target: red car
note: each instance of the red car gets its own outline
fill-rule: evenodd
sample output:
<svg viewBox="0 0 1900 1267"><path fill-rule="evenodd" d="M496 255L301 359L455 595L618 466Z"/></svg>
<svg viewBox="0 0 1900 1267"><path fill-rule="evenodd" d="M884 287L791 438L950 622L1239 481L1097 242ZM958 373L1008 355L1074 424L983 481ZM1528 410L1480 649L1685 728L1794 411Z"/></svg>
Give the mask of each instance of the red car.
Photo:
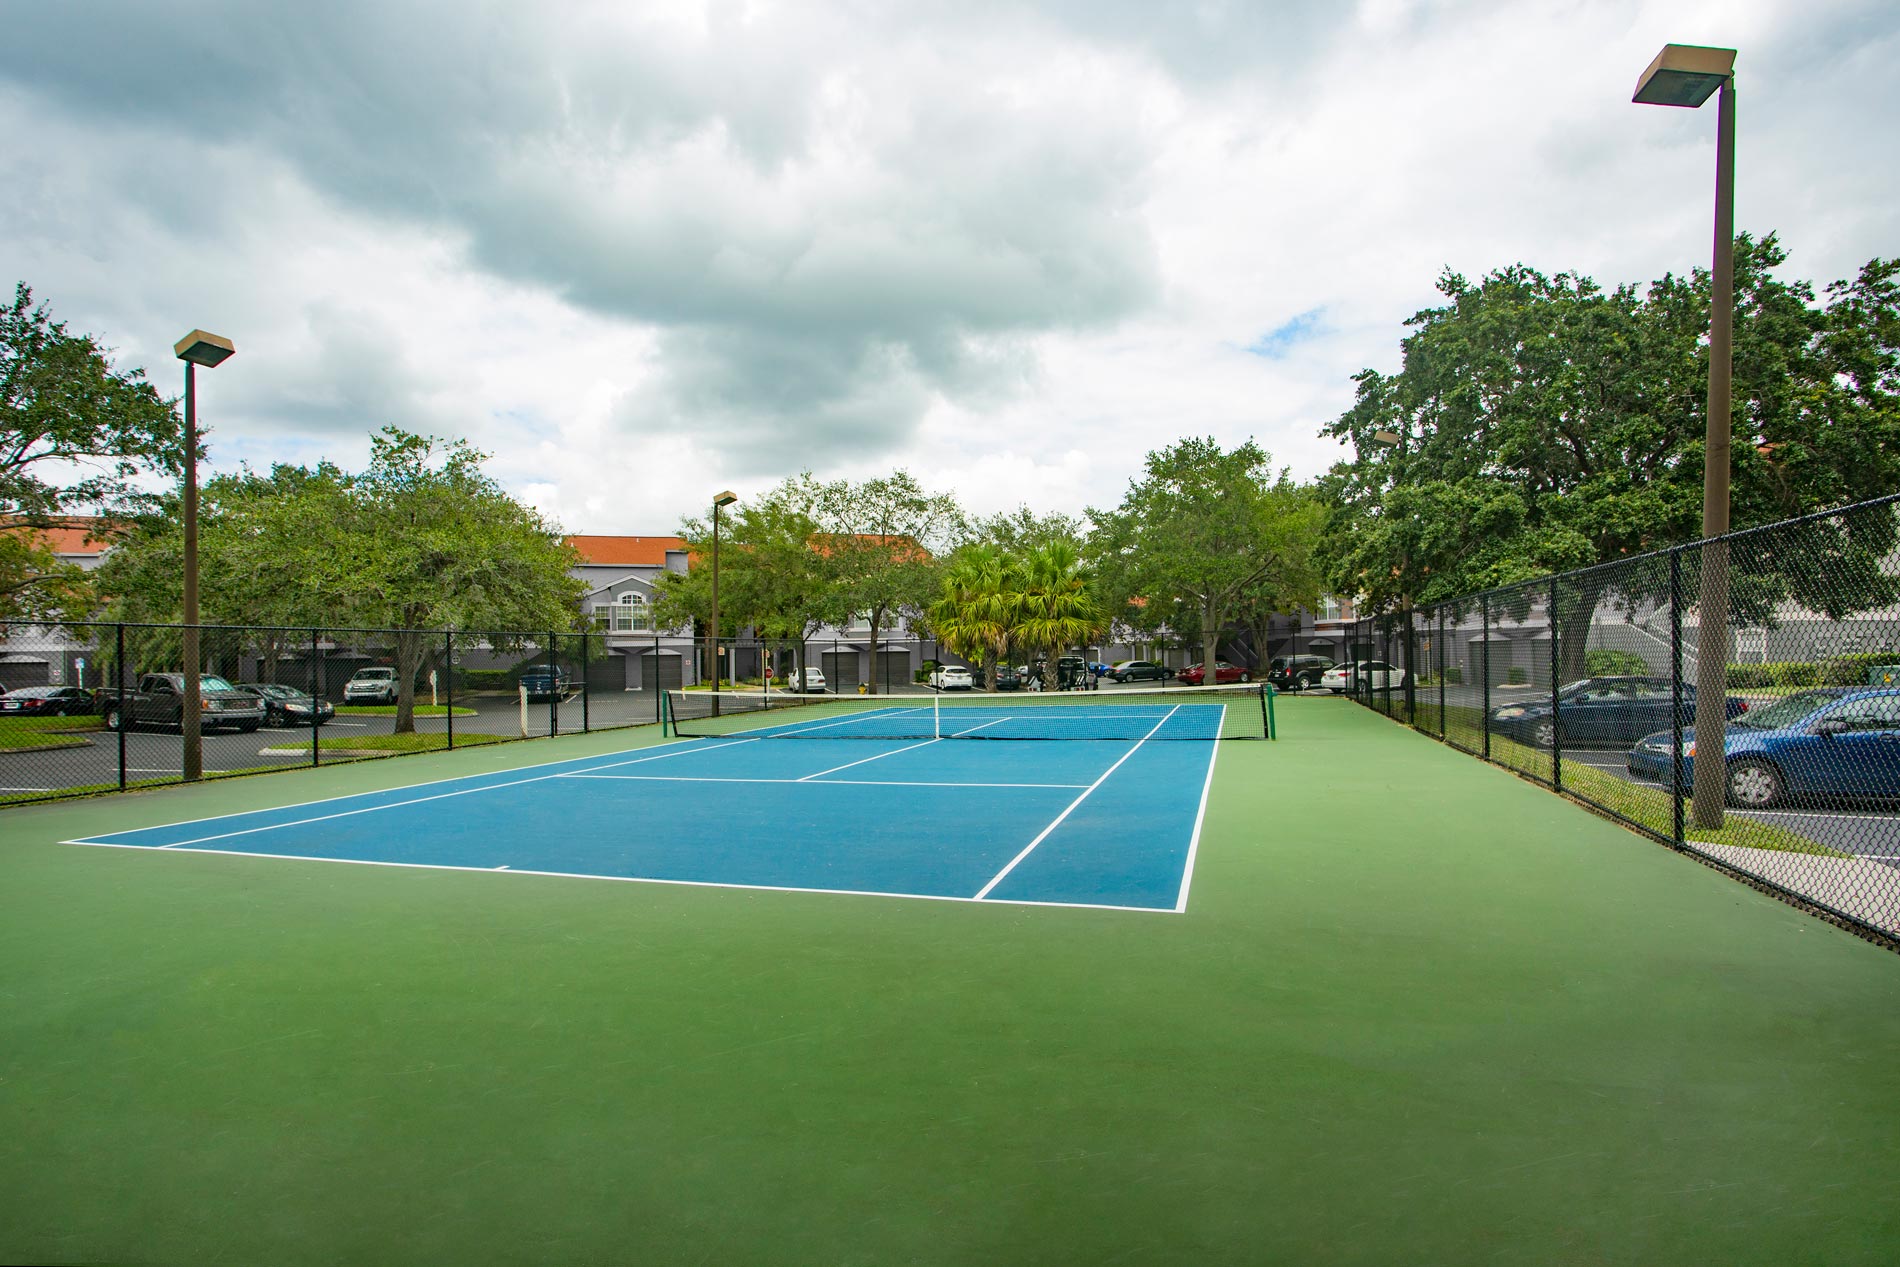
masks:
<svg viewBox="0 0 1900 1267"><path fill-rule="evenodd" d="M1253 679L1250 670L1235 666L1225 661L1217 661L1215 668L1215 684L1247 683ZM1193 664L1177 673L1178 679L1184 683L1197 686L1203 684L1205 673L1203 664Z"/></svg>

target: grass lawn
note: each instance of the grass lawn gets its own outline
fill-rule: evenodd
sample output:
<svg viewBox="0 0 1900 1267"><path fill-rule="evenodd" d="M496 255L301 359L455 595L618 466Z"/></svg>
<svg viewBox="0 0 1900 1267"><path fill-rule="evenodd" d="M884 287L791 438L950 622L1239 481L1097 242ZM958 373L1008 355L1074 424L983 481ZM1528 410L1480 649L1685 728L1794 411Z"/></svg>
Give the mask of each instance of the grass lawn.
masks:
<svg viewBox="0 0 1900 1267"><path fill-rule="evenodd" d="M450 744L447 733L413 733L404 734L357 736L334 736L322 738L318 746L324 750L352 750L397 753L416 753L446 750ZM457 733L454 738L455 749L508 741L506 736L478 733Z"/></svg>
<svg viewBox="0 0 1900 1267"><path fill-rule="evenodd" d="M1900 960L1536 787L1338 699L1280 700L1281 741L1221 746L1187 911L1179 915L757 891L60 845L61 839L613 751L659 737L648 731L579 736L5 812L0 886L0 1261L802 1263L1891 1264L1900 1222ZM630 819L626 831L694 832L694 785L664 820ZM607 780L557 795L614 795Z"/></svg>
<svg viewBox="0 0 1900 1267"><path fill-rule="evenodd" d="M102 730L101 721L95 717L0 717L0 751L11 749L78 746L84 746L90 742L84 735Z"/></svg>

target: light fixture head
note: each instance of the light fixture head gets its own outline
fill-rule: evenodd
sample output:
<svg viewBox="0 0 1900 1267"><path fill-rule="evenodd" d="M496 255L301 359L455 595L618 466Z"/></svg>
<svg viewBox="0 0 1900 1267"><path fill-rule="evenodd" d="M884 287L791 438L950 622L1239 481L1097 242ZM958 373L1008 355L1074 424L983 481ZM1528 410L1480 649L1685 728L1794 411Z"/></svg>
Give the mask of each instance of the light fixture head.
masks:
<svg viewBox="0 0 1900 1267"><path fill-rule="evenodd" d="M217 366L234 354L235 348L231 340L202 330L194 330L174 345L174 351L179 359L209 368Z"/></svg>
<svg viewBox="0 0 1900 1267"><path fill-rule="evenodd" d="M721 507L730 505L738 500L736 493L729 490L714 495L713 502L714 506Z"/></svg>
<svg viewBox="0 0 1900 1267"><path fill-rule="evenodd" d="M1700 106L1732 76L1736 50L1729 49L1667 44L1641 76L1632 99L1635 103L1695 108Z"/></svg>
<svg viewBox="0 0 1900 1267"><path fill-rule="evenodd" d="M1371 438L1375 444L1385 447L1396 447L1401 443L1401 438L1396 432L1382 429L1374 432Z"/></svg>

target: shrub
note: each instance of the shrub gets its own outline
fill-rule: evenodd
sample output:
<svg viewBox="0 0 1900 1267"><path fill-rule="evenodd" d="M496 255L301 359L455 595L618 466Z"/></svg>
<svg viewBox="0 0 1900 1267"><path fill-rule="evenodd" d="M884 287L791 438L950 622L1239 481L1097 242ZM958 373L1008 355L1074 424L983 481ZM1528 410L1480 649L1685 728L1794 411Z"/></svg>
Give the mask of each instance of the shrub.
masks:
<svg viewBox="0 0 1900 1267"><path fill-rule="evenodd" d="M1524 668L1514 666L1508 668L1505 681L1510 685L1522 685L1528 682L1527 672Z"/></svg>
<svg viewBox="0 0 1900 1267"><path fill-rule="evenodd" d="M1587 676L1647 676L1650 672L1649 664L1641 657L1627 651L1612 649L1598 649L1585 652L1584 667Z"/></svg>
<svg viewBox="0 0 1900 1267"><path fill-rule="evenodd" d="M459 671L459 684L470 690L512 690L515 684L515 676L513 670L503 669L469 669Z"/></svg>
<svg viewBox="0 0 1900 1267"><path fill-rule="evenodd" d="M1462 684L1463 674L1461 666L1447 666L1443 672L1446 683L1455 685Z"/></svg>

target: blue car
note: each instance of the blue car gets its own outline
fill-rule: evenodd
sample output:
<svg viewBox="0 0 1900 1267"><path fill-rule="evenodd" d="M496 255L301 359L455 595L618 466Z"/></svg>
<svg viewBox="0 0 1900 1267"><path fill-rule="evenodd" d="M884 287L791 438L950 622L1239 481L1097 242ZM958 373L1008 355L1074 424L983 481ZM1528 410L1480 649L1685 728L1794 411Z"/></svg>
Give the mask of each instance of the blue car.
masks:
<svg viewBox="0 0 1900 1267"><path fill-rule="evenodd" d="M1725 730L1726 789L1728 801L1739 808L1761 810L1786 804L1841 800L1900 800L1900 689L1811 688L1755 709L1729 723ZM1627 764L1632 776L1668 783L1671 778L1673 736L1667 731L1646 736L1629 752ZM1684 731L1684 788L1692 782L1696 748L1693 729Z"/></svg>
<svg viewBox="0 0 1900 1267"><path fill-rule="evenodd" d="M1672 724L1673 697L1670 677L1621 675L1587 678L1564 686L1557 694L1555 709L1549 691L1494 708L1489 715L1489 730L1535 747L1548 748L1560 740L1564 747L1622 747ZM1696 700L1694 685L1682 686L1681 720L1685 726L1693 720ZM1731 721L1747 712L1747 703L1733 696L1725 698L1725 714Z"/></svg>

